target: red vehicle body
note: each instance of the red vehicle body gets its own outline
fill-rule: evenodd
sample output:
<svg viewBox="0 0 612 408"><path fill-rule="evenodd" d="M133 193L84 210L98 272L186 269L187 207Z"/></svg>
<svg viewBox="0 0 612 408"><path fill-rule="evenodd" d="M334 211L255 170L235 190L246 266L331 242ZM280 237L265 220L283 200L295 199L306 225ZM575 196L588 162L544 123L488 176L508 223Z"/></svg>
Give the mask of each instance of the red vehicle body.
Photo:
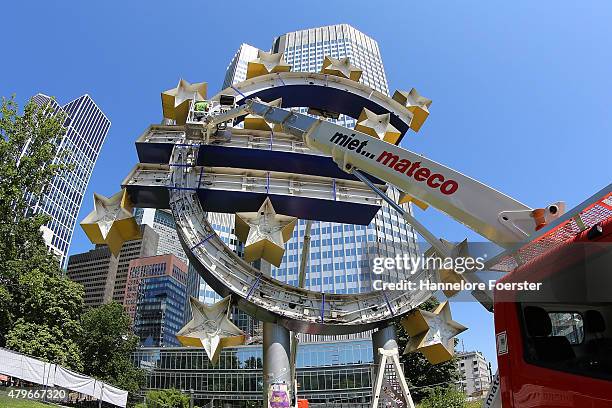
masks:
<svg viewBox="0 0 612 408"><path fill-rule="evenodd" d="M495 295L494 313L502 403L503 408L553 407L612 408L612 283L612 194L608 191L583 209L566 219L511 255L515 260L523 258L525 262L501 279L499 283L543 282L542 292L534 294L496 290Z"/></svg>

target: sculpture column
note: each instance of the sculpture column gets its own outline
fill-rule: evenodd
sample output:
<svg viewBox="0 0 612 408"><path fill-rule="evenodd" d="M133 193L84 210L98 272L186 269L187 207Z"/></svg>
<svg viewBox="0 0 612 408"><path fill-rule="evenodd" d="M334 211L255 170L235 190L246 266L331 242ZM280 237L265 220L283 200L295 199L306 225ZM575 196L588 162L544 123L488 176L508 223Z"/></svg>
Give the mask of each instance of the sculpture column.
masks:
<svg viewBox="0 0 612 408"><path fill-rule="evenodd" d="M292 392L292 382L290 360L290 331L283 327L275 323L263 322L263 392L264 408L270 408L269 396L271 395L283 401L287 400L287 405L280 404L277 406L285 406L290 407L293 399ZM270 276L271 264L261 258L261 270L265 275Z"/></svg>

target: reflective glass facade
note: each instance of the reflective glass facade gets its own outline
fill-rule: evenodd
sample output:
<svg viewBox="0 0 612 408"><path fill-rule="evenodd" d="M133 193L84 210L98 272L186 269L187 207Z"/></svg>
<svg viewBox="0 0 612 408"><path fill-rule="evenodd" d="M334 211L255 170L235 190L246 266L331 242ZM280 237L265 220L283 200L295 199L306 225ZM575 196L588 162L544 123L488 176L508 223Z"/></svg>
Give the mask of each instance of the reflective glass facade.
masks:
<svg viewBox="0 0 612 408"><path fill-rule="evenodd" d="M215 406L241 407L244 401L262 401L262 364L263 358L261 346L242 346L223 350L218 365L212 366L203 349L185 348L141 348L133 354L134 365L147 370L147 389L177 388L183 390L193 389L196 397L200 404L215 400ZM368 401L371 396L372 345L369 340L325 342L300 345L297 360L297 376L300 398L306 398L311 402L339 401L361 403Z"/></svg>
<svg viewBox="0 0 612 408"><path fill-rule="evenodd" d="M415 234L411 227L394 211L385 204L368 226L323 222L314 222L312 226L310 256L305 285L310 290L325 292L349 294L372 291L371 268L371 258L377 256L394 256L398 254L416 255L417 247ZM347 24L340 24L287 33L275 39L272 46L272 52L283 52L286 62L297 72L321 72L324 56L336 58L350 57L351 63L363 70L360 81L378 91L389 95L389 90L379 47L375 40ZM292 285L297 285L299 267L302 250L305 221L301 219L294 231L293 237L287 244L281 267L272 267L272 277ZM224 87L245 80L248 61L257 57L255 48L243 43L227 69ZM233 226L233 215L224 220L221 216L214 227L218 231L225 229L231 240L236 238L230 233ZM337 122L352 129L356 123L355 119L341 116ZM390 187L387 194L397 202L399 198L399 191ZM302 112L306 113L307 109L302 107Z"/></svg>
<svg viewBox="0 0 612 408"><path fill-rule="evenodd" d="M58 257L62 266L66 263L68 251L85 191L100 151L111 124L109 120L89 95L84 95L62 106L44 94L38 94L33 97L34 102L41 106L52 105L56 112L61 111L67 115L64 124L66 130L59 147L56 158L62 157L65 162L73 166L72 170L54 178L47 191L38 201L29 203L34 213L43 213L48 215L52 218L47 225L43 227L43 236L47 245Z"/></svg>
<svg viewBox="0 0 612 408"><path fill-rule="evenodd" d="M180 346L176 333L183 327L184 311L186 304L186 289L184 284L169 276L159 276L142 280L139 290L136 316L134 324L134 333L141 339L141 344L163 346Z"/></svg>
<svg viewBox="0 0 612 408"><path fill-rule="evenodd" d="M171 211L167 210L150 208L135 208L134 215L138 224L146 224L153 228L159 236L157 255L161 255L172 254L178 258L186 264L188 264L188 260L178 238L175 221Z"/></svg>
<svg viewBox="0 0 612 408"><path fill-rule="evenodd" d="M132 260L129 265L129 269L124 298L124 306L133 323L134 332L140 339L142 344L150 346L180 346L179 342L175 335L184 324L185 309L187 305L187 266L172 254L168 254Z"/></svg>

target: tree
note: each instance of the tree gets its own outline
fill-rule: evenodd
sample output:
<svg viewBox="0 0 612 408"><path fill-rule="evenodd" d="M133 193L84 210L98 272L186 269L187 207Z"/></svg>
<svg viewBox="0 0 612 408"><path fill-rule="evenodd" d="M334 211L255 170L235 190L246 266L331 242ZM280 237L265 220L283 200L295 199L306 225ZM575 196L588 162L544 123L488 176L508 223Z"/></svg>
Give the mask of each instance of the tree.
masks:
<svg viewBox="0 0 612 408"><path fill-rule="evenodd" d="M133 394L143 387L146 379L144 371L133 366L131 359L131 355L138 346L139 340L132 332L130 326L130 318L125 311L122 305L116 302L112 302L90 309L84 313L81 319L82 333L79 344L83 354L84 365L84 373L104 381L108 382Z"/></svg>
<svg viewBox="0 0 612 408"><path fill-rule="evenodd" d="M456 359L435 365L432 365L422 354L417 352L399 356L402 363L406 379L409 384L414 401L419 401L426 397L432 388L439 387L445 387L457 383L460 379L460 374L457 366ZM409 337L399 322L396 322L397 337L399 349L404 350L408 342ZM433 311L439 304L438 300L432 297L422 304L419 308L428 311Z"/></svg>
<svg viewBox="0 0 612 408"><path fill-rule="evenodd" d="M3 98L0 110L0 308L0 345L78 370L82 367L79 351L75 341L80 335L79 318L83 304L83 287L64 277L58 261L48 250L42 236L41 227L49 221L49 217L43 214L33 214L29 205L41 198L54 177L61 177L63 172L69 168L62 158L56 159L56 153L64 132L62 114L53 111L51 105L40 107L31 101L26 105L22 114L18 115L18 106L13 97L9 99Z"/></svg>
<svg viewBox="0 0 612 408"><path fill-rule="evenodd" d="M188 408L190 398L186 395L182 394L179 390L173 389L169 389L165 390L148 391L145 398L146 402L146 407L155 408ZM140 404L137 407L145 406Z"/></svg>

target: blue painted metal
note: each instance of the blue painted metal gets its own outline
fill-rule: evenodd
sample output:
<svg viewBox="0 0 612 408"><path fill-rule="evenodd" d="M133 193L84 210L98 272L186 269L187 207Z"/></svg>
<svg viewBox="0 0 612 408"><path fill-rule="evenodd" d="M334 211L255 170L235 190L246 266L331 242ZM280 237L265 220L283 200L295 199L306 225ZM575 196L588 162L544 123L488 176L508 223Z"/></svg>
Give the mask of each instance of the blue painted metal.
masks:
<svg viewBox="0 0 612 408"><path fill-rule="evenodd" d="M202 241L195 245L190 248L191 252L192 251L196 248L203 244L212 238L217 234L215 233L211 233L211 234L204 238Z"/></svg>
<svg viewBox="0 0 612 408"><path fill-rule="evenodd" d="M328 177L338 179L359 181L356 177L341 170L335 162L329 157L309 154L246 148L231 147L215 145L202 145L198 153L197 166L242 168L317 176ZM377 184L384 184L382 180L369 176L370 180Z"/></svg>
<svg viewBox="0 0 612 408"><path fill-rule="evenodd" d="M247 292L246 301L247 299L248 301L252 294L259 284L261 280L262 274L259 274L254 282L249 289L248 294Z"/></svg>
<svg viewBox="0 0 612 408"><path fill-rule="evenodd" d="M246 96L238 89L232 85L230 87L244 98L246 98Z"/></svg>
<svg viewBox="0 0 612 408"><path fill-rule="evenodd" d="M128 185L124 185L129 195L130 200L135 207L146 208L170 209L169 200L169 189L165 186L148 186Z"/></svg>
<svg viewBox="0 0 612 408"><path fill-rule="evenodd" d="M283 108L300 107L309 107L321 110L343 114L356 119L359 115L364 107L377 114L391 113L391 124L401 132L400 141L403 136L409 129L409 123L404 122L401 118L386 109L375 101L350 92L346 90L323 86L314 83L306 85L285 85L268 88L249 95L248 98L260 98L261 100L269 102L278 98L282 98ZM236 102L239 105L245 102L246 97L242 93L243 99ZM238 119L240 122L243 118Z"/></svg>
<svg viewBox="0 0 612 408"><path fill-rule="evenodd" d="M156 163L165 164L169 163L174 145L175 144L169 143L148 143L136 142L135 144L138 157L140 163Z"/></svg>
<svg viewBox="0 0 612 408"><path fill-rule="evenodd" d="M303 219L364 225L368 225L380 208L380 206L338 201L284 195L237 191L215 190L204 187L197 191L202 207L206 211L225 213L248 212L256 211L263 203L266 197L269 197L277 213L292 216Z"/></svg>
<svg viewBox="0 0 612 408"><path fill-rule="evenodd" d="M321 322L322 323L324 323L325 302L325 292L322 292L321 310L320 316Z"/></svg>

